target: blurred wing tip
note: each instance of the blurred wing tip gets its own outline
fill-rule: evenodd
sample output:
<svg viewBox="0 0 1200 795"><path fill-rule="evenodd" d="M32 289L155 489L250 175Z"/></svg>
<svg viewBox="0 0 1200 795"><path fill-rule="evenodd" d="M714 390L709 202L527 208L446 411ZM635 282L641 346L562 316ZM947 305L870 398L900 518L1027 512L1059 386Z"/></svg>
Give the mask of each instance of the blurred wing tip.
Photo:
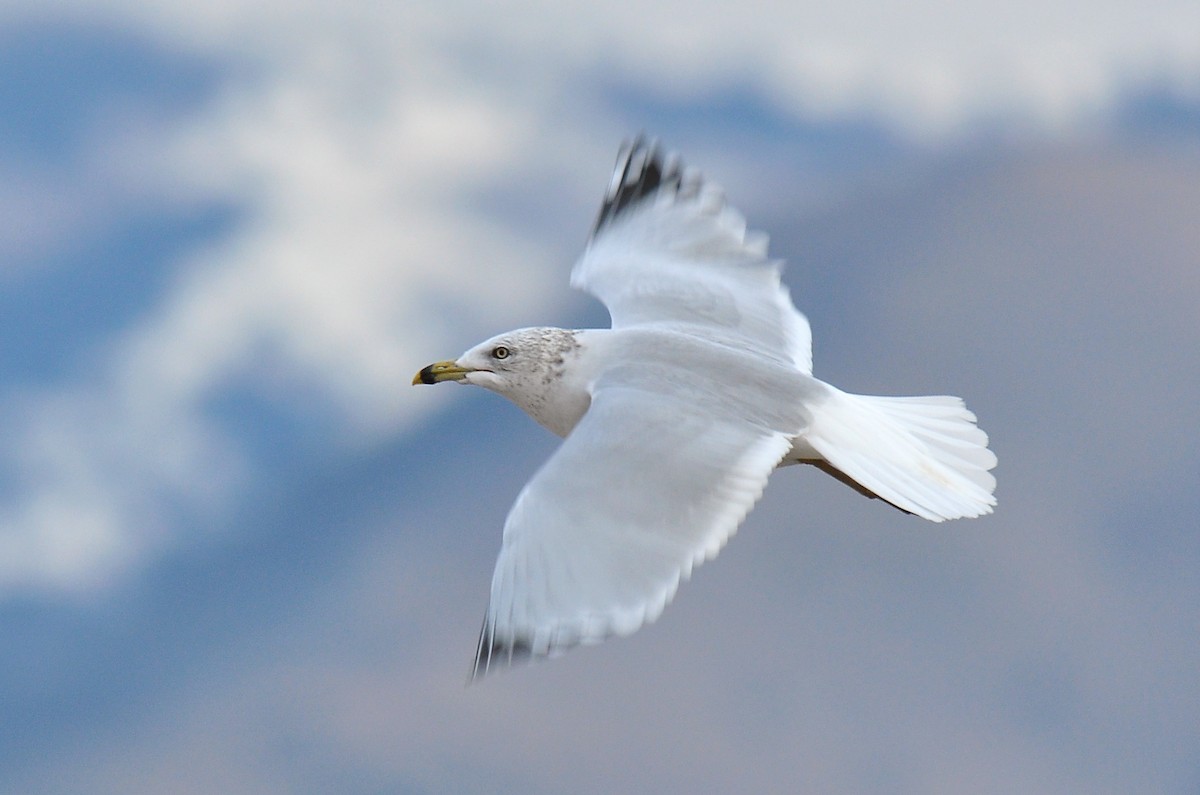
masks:
<svg viewBox="0 0 1200 795"><path fill-rule="evenodd" d="M674 152L663 155L658 139L640 134L622 144L600 211L591 233L593 238L616 218L648 196L655 194L664 187L675 193L689 194L700 190L702 180L697 172L685 168L681 156Z"/></svg>
<svg viewBox="0 0 1200 795"><path fill-rule="evenodd" d="M494 672L528 662L536 657L532 645L526 639L515 637L502 637L497 635L494 621L490 615L485 620L481 630L474 662L468 684L479 680Z"/></svg>
<svg viewBox="0 0 1200 795"><path fill-rule="evenodd" d="M642 603L628 608L596 613L533 630L509 630L498 628L490 610L481 630L474 662L468 684L505 669L543 659L558 657L579 646L597 645L613 637L627 636L656 621L673 599L681 583L689 578L693 568L716 554L717 549L700 553L664 582L655 594Z"/></svg>

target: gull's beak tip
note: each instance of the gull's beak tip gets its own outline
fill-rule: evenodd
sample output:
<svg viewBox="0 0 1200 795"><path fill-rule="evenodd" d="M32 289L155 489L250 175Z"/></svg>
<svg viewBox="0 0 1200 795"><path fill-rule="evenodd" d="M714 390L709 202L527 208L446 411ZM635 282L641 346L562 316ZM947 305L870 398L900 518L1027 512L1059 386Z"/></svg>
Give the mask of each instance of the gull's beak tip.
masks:
<svg viewBox="0 0 1200 795"><path fill-rule="evenodd" d="M460 381L464 379L471 369L462 367L452 361L442 361L427 366L419 371L412 380L412 385L425 384L434 384L446 381Z"/></svg>

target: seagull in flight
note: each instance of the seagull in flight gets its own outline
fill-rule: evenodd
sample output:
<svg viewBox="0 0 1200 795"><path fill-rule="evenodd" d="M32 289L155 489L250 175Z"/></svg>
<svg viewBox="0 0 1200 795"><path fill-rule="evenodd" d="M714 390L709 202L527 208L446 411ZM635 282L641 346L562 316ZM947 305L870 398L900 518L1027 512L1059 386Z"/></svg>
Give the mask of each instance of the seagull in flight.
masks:
<svg viewBox="0 0 1200 795"><path fill-rule="evenodd" d="M812 464L860 492L914 516L937 522L992 512L996 457L960 397L885 397L850 394L812 376L811 328L780 282L781 261L768 259L766 235L748 231L743 216L725 203L721 189L641 137L623 146L585 251L571 271L570 284L601 299L611 315L611 328L579 330L537 327L502 333L451 359L420 369L412 384L451 382L485 387L509 399L564 441L520 492L508 516L473 666L472 679L522 660L557 655L575 646L634 632L660 615L694 567L716 555L753 507L777 466Z"/></svg>

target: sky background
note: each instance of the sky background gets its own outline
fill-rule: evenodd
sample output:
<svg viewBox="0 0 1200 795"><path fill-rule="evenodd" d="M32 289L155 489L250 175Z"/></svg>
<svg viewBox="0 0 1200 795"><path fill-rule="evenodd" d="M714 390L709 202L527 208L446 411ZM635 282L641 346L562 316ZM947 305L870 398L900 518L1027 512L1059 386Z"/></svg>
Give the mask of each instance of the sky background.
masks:
<svg viewBox="0 0 1200 795"><path fill-rule="evenodd" d="M875 3L379 3L0 0L0 758L0 793L605 793L609 792L1194 793L1200 790L1200 457L1196 448L1200 358L1200 9L1194 1ZM784 279L814 328L816 374L849 391L884 394L958 393L978 415L999 457L996 515L935 526L867 500L816 471L783 470L719 560L699 568L658 622L629 637L465 686L505 515L517 492L558 441L496 395L457 387L410 388L411 373L500 331L524 325L604 325L604 308L567 287L623 137L652 133L716 181L789 263Z"/></svg>

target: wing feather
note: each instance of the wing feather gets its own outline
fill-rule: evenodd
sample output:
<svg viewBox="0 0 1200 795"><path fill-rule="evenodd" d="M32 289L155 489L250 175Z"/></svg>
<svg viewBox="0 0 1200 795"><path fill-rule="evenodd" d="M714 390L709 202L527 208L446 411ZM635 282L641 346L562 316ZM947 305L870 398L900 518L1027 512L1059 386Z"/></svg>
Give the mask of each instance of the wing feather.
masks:
<svg viewBox="0 0 1200 795"><path fill-rule="evenodd" d="M767 235L748 232L743 215L725 204L721 189L685 167L676 155L663 160L656 145L639 139L622 148L588 247L572 271L571 284L598 297L608 307L614 329L642 325L683 325L709 336L792 364L803 372L811 374L811 332L806 318L796 310L780 280L781 262L767 259Z"/></svg>
<svg viewBox="0 0 1200 795"><path fill-rule="evenodd" d="M672 394L613 377L597 389L586 416L520 494L507 520L475 663L474 678L522 659L560 654L574 645L596 643L612 635L626 635L657 618L695 566L717 554L760 496L771 472L790 447L790 434L742 417L755 412L732 410L719 417Z"/></svg>

